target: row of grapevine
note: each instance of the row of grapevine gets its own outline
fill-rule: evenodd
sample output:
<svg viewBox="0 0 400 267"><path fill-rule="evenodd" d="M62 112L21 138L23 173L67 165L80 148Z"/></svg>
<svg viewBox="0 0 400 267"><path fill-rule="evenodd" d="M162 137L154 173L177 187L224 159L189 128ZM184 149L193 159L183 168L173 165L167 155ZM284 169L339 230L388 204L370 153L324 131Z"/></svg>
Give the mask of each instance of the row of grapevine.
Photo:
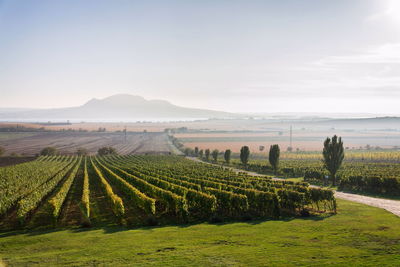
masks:
<svg viewBox="0 0 400 267"><path fill-rule="evenodd" d="M157 168L157 164L161 164L158 160L154 167L148 162L144 162L142 156L138 157L133 156L131 157L118 157L107 159L110 161L114 161L118 162L119 166L130 173L145 179L152 177L156 179L163 180L197 190L204 191L204 187L220 190L218 195L216 195L217 199L220 198L218 206L222 207L226 210L244 210L243 207L228 207L223 200L230 199L229 193L240 194L246 196L250 212L255 215L278 217L281 203L283 208L286 208L291 211L295 209L302 209L309 205L313 204L317 207L316 202L309 197L307 183L296 183L289 181L273 181L270 179L261 178L249 179L249 183L241 182L230 182L225 175L223 179L217 179L219 173L225 174L227 171L223 169L209 165L206 167L208 171L204 172L204 164L195 167L202 173L211 173L213 177L202 176L193 169L188 171L191 177L186 176L186 171L178 168L182 159L174 163L173 169L167 168L168 170ZM281 192L281 198L278 198L277 191L284 191L289 190L293 192L292 194L304 195L303 200L298 202L292 197L288 199ZM335 211L334 199L329 197L323 201L329 203L328 207L332 207L331 211ZM185 168L197 163L184 162ZM235 201L231 201L229 205L236 205L241 202ZM245 173L236 176L246 177ZM216 169L212 173L212 168ZM202 177L200 178L192 178L194 177Z"/></svg>
<svg viewBox="0 0 400 267"><path fill-rule="evenodd" d="M134 187L126 181L120 177L104 165L98 161L95 162L107 173L106 176L111 179L112 179L115 184L120 188L131 201L132 204L139 207L147 213L155 214L156 210L156 200L147 196Z"/></svg>
<svg viewBox="0 0 400 267"><path fill-rule="evenodd" d="M0 168L0 214L4 213L14 205L16 201L27 195L31 192L36 190L36 188L51 178L57 173L67 166L68 162L49 162L35 161L33 162L29 162L13 166Z"/></svg>
<svg viewBox="0 0 400 267"><path fill-rule="evenodd" d="M28 195L17 202L17 217L22 223L26 218L29 213L36 208L41 201L54 190L55 187L57 186L78 160L77 158L73 158L73 159L63 170L59 172L53 177L38 187Z"/></svg>
<svg viewBox="0 0 400 267"><path fill-rule="evenodd" d="M145 175L139 172L128 170L128 174L129 173L152 184L165 190L167 190L185 198L186 198L187 203L189 211L193 213L198 213L199 216L205 216L214 212L217 204L217 200L215 196L199 191L198 185L193 187L196 189L192 189L192 186L188 186L188 184L182 185L182 183L174 183L174 181L169 181L161 177L157 177L150 175ZM122 168L124 166L114 161L110 161L106 159L105 161L112 166Z"/></svg>
<svg viewBox="0 0 400 267"><path fill-rule="evenodd" d="M396 196L400 196L400 178L392 177L379 177L371 176L373 177L367 176L350 176L341 179L339 187L340 190L346 190L363 192L381 194L391 195Z"/></svg>
<svg viewBox="0 0 400 267"><path fill-rule="evenodd" d="M74 180L82 161L81 157L79 157L79 159L68 176L64 182L61 187L59 187L55 194L48 200L50 211L55 221L57 219L62 206Z"/></svg>
<svg viewBox="0 0 400 267"><path fill-rule="evenodd" d="M188 210L186 199L171 192L158 187L151 184L146 181L128 173L125 171L113 166L108 165L109 168L114 171L129 183L138 188L141 192L145 192L149 196L158 200L159 202L164 204L166 209L177 214L181 216L185 216L187 214Z"/></svg>
<svg viewBox="0 0 400 267"><path fill-rule="evenodd" d="M22 222L36 210L38 214L29 221L29 225L43 222L43 218L51 217L56 221L63 223L69 220L87 225L104 221L115 222L115 216L122 223L137 225L143 223L164 222L200 221L220 217L224 219L261 217L278 218L287 214L295 215L309 211L326 211L335 212L336 202L332 191L318 188L310 188L308 184L285 181L277 181L265 176L252 176L245 173L237 173L223 167L196 162L177 156L158 156L154 155L128 156L115 156L95 157L41 156L35 161L18 165L6 170L0 169L6 174L4 179L0 179L0 190L7 196L6 200L0 199L9 208L4 208L6 216L12 216L15 207L17 218ZM58 219L68 196L79 198L70 200L65 210L65 217ZM74 184L73 194L68 195ZM103 203L103 195L107 201Z"/></svg>
<svg viewBox="0 0 400 267"><path fill-rule="evenodd" d="M91 165L96 173L98 178L100 179L101 185L106 195L106 196L110 203L113 211L115 215L119 218L123 217L125 213L125 208L122 200L119 196L114 193L112 188L103 175L99 169L94 163L92 159L91 161Z"/></svg>
<svg viewBox="0 0 400 267"><path fill-rule="evenodd" d="M81 205L82 211L86 219L90 218L90 196L89 181L89 177L87 165L87 159L86 157L84 161L83 174L83 186L81 202L82 203Z"/></svg>

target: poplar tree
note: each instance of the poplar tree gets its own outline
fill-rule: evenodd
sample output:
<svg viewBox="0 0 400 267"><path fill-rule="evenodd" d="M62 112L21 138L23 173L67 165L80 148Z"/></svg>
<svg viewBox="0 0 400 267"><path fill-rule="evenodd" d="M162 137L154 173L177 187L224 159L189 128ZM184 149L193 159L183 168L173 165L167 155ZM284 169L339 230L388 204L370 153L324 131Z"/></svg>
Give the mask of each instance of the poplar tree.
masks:
<svg viewBox="0 0 400 267"><path fill-rule="evenodd" d="M240 151L240 156L241 162L245 165L247 165L249 159L250 151L248 146L243 146Z"/></svg>
<svg viewBox="0 0 400 267"><path fill-rule="evenodd" d="M343 143L341 137L338 138L335 134L330 140L329 136L325 141L324 143L323 154L323 160L324 166L328 171L332 180L332 185L335 186L336 184L336 174L340 167L344 158L344 148Z"/></svg>
<svg viewBox="0 0 400 267"><path fill-rule="evenodd" d="M270 146L269 157L269 161L274 170L274 173L276 176L278 168L279 165L280 149L278 144L275 144Z"/></svg>

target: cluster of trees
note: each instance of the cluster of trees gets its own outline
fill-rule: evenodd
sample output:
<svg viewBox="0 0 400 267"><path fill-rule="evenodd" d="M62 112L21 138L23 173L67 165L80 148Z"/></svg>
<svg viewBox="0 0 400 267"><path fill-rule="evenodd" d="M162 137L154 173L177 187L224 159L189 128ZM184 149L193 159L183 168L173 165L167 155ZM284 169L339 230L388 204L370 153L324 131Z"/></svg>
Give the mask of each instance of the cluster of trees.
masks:
<svg viewBox="0 0 400 267"><path fill-rule="evenodd" d="M98 154L99 156L116 155L118 154L115 148L114 148L110 146L106 147L103 147L98 150Z"/></svg>
<svg viewBox="0 0 400 267"><path fill-rule="evenodd" d="M98 150L98 155L102 156L111 155L116 155L118 154L115 148L114 148L110 146L106 146L99 149ZM45 147L40 151L40 155L43 156L52 156L60 154L56 147ZM90 153L89 152L86 148L80 147L78 149L77 147L76 154L79 156L86 156ZM0 149L0 157L1 155L1 147Z"/></svg>
<svg viewBox="0 0 400 267"><path fill-rule="evenodd" d="M178 128L165 128L164 131L166 133L173 133L171 134L178 133L185 133L189 131L187 127L182 127Z"/></svg>
<svg viewBox="0 0 400 267"><path fill-rule="evenodd" d="M58 154L58 150L54 147L47 147L43 148L40 152L40 155L45 156L53 156Z"/></svg>
<svg viewBox="0 0 400 267"><path fill-rule="evenodd" d="M219 155L223 155L224 160L228 165L231 161L232 151L228 149L221 153L217 148L212 151L209 149L202 150L197 147L196 146L194 150L190 148L185 148L184 152L186 156L191 156L198 157L207 161L210 161L210 155L213 162L217 162ZM276 145L271 145L269 155L269 161L271 165L274 169L277 173L279 163L280 151L279 145L275 144ZM243 146L240 151L240 160L243 165L247 165L249 161L250 155L250 150L248 146Z"/></svg>
<svg viewBox="0 0 400 267"><path fill-rule="evenodd" d="M343 143L341 138L335 135L331 138L327 138L324 142L324 147L322 152L323 156L323 161L325 169L329 172L332 185L336 186L336 173L340 168L342 164L344 157L344 148ZM223 152L221 152L216 149L212 151L209 149L202 150L197 147L196 146L194 150L190 148L184 148L185 155L190 156L198 157L207 161L210 161L210 155L213 162L217 162L220 154L223 154L225 162L229 164L231 160L232 151L229 149ZM268 159L271 166L275 175L277 175L279 170L280 148L278 144L274 144L270 146ZM250 154L250 150L248 146L243 146L240 150L240 155L239 155L241 163L247 168L250 165L248 165ZM265 146L260 146L259 149L261 151L265 149Z"/></svg>

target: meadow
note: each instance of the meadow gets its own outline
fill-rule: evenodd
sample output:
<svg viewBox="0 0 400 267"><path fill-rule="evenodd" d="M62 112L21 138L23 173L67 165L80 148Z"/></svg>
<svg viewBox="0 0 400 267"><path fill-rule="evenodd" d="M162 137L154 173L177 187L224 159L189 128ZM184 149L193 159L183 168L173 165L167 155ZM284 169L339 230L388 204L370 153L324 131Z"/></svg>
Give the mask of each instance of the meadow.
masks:
<svg viewBox="0 0 400 267"><path fill-rule="evenodd" d="M157 266L312 266L397 266L400 261L400 218L383 210L338 199L338 211L336 215L323 214L305 218L290 217L278 220L259 220L247 222L208 223L132 228L121 226L114 226L85 229L78 228L26 231L10 231L0 233L0 259L8 266L140 266L148 265Z"/></svg>

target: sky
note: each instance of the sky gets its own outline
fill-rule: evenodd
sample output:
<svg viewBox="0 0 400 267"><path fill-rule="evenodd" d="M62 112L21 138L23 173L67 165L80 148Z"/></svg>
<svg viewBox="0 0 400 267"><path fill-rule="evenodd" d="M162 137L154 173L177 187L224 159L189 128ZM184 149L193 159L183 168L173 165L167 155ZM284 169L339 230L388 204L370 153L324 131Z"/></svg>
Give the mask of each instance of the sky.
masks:
<svg viewBox="0 0 400 267"><path fill-rule="evenodd" d="M248 0L160 1L108 0L30 1L0 0L0 107L55 108L81 105L92 98L100 98L123 93L143 96L147 99L163 99L182 106L237 112L273 113L278 112L324 112L400 114L400 0L304 0L254 1Z"/></svg>

